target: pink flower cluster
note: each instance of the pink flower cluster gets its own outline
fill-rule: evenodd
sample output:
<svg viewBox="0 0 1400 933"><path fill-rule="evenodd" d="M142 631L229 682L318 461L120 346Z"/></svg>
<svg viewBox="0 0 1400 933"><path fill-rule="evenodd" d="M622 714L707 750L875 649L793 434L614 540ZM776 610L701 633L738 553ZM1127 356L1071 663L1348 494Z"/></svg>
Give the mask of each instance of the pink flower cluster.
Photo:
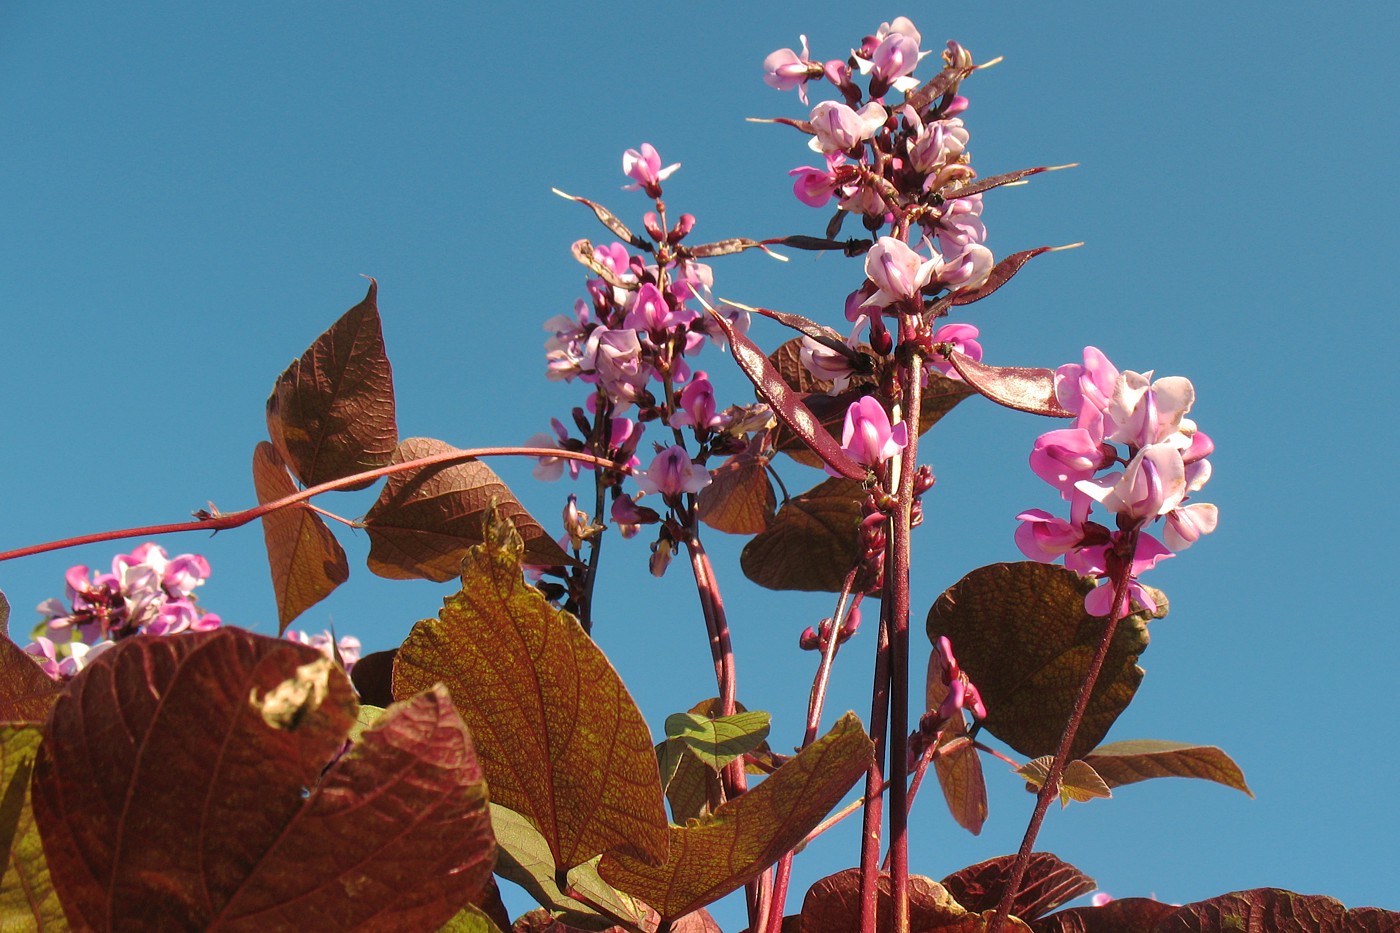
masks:
<svg viewBox="0 0 1400 933"><path fill-rule="evenodd" d="M315 648L331 660L335 660L337 652L347 675L361 656L362 642L354 636L344 636L336 640L332 632L328 631L312 634L288 628L283 637L288 640Z"/></svg>
<svg viewBox="0 0 1400 933"><path fill-rule="evenodd" d="M1058 490L1071 507L1068 521L1036 508L1019 514L1018 547L1030 558L1049 563L1063 558L1067 568L1102 581L1127 571L1131 598L1149 610L1157 607L1150 593L1137 582L1137 576L1216 529L1218 518L1216 505L1188 501L1210 479L1213 442L1186 416L1194 402L1194 387L1185 377L1152 378L1153 373L1119 372L1098 348L1087 347L1081 364L1068 364L1056 370L1055 387L1057 403L1076 414L1072 427L1044 433L1036 442L1030 457L1031 470ZM1107 616L1112 610L1113 586L1096 587L1086 598L1086 608L1094 615ZM1115 515L1114 529L1088 520L1094 504ZM1161 541L1144 530L1161 520ZM1128 542L1136 539L1136 546L1127 554Z"/></svg>
<svg viewBox="0 0 1400 933"><path fill-rule="evenodd" d="M203 584L211 572L207 561L199 555L183 554L172 558L155 543L147 543L114 558L111 573L95 572L80 564L67 570L64 599L52 598L38 605L43 632L25 650L36 657L51 676L70 676L115 641L140 633L159 635L219 628L220 616L200 611L192 591Z"/></svg>

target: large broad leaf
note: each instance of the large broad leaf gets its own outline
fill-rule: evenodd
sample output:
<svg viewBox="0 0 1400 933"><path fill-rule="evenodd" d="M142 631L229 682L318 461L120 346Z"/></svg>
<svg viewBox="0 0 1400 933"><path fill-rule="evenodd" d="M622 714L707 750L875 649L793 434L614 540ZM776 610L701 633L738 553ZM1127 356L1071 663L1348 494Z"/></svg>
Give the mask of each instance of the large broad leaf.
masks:
<svg viewBox="0 0 1400 933"><path fill-rule="evenodd" d="M988 816L988 802L985 778L977 749L967 738L966 718L960 712L943 727L939 752L933 763L942 792L951 814L959 825L975 835L979 834ZM949 690L943 682L936 652L930 655L926 684L926 710L933 711L939 709Z"/></svg>
<svg viewBox="0 0 1400 933"><path fill-rule="evenodd" d="M709 816L669 830L670 854L664 866L649 866L620 851L605 853L598 874L616 888L637 895L668 919L679 917L709 903L745 884L805 838L866 770L873 754L873 745L854 713L848 713L824 736L805 749L752 790L720 806Z"/></svg>
<svg viewBox="0 0 1400 933"><path fill-rule="evenodd" d="M769 589L838 592L860 554L859 526L862 518L862 505L866 492L862 483L847 479L833 478L786 502L766 529L747 544L741 554L741 570L750 580Z"/></svg>
<svg viewBox="0 0 1400 933"><path fill-rule="evenodd" d="M1034 852L1031 856L1011 908L1011 914L1029 921L1048 913L1069 900L1094 890L1096 885L1093 879L1050 853ZM942 885L967 909L977 911L993 910L999 902L1010 878L1015 857L1007 855L988 860L957 871L942 880Z"/></svg>
<svg viewBox="0 0 1400 933"><path fill-rule="evenodd" d="M241 930L336 928L374 929L435 928L472 900L489 876L493 851L482 778L466 731L443 690L389 709L349 754L325 771L355 720L355 695L341 671L312 648L228 628L210 633L128 639L97 659L72 682L50 716L33 779L34 808L56 887L72 924L96 929Z"/></svg>
<svg viewBox="0 0 1400 933"><path fill-rule="evenodd" d="M13 722L43 722L62 689L62 685L48 676L40 667L34 658L7 637L10 608L4 594L0 592L0 721Z"/></svg>
<svg viewBox="0 0 1400 933"><path fill-rule="evenodd" d="M575 563L524 508L496 473L479 460L422 468L390 476L379 497L364 519L371 545L367 566L375 574L392 579L426 578L441 583L458 576L467 549L483 541L483 523L490 509L513 523L524 542L526 563L548 567ZM414 438L405 440L394 453L393 462L400 463L448 452L455 448L435 439Z"/></svg>
<svg viewBox="0 0 1400 933"><path fill-rule="evenodd" d="M1230 893L1180 907L1161 921L1155 929L1161 933L1213 933L1224 930L1263 931L1270 933L1391 933L1400 929L1400 913L1369 907L1348 909L1331 897L1299 894L1281 889L1261 888Z"/></svg>
<svg viewBox="0 0 1400 933"><path fill-rule="evenodd" d="M712 482L698 493L697 514L700 520L719 531L732 534L756 534L767 528L776 508L776 497L767 473L766 459L748 455L739 455L731 458L712 472Z"/></svg>
<svg viewBox="0 0 1400 933"><path fill-rule="evenodd" d="M386 355L376 300L377 286L372 278L365 300L349 310L281 374L266 404L269 438L297 478L307 487L387 465L398 440L391 367ZM372 481L367 481L349 488L364 488Z"/></svg>
<svg viewBox="0 0 1400 933"><path fill-rule="evenodd" d="M860 928L861 898L861 869L851 868L820 879L807 892L802 909L801 933L849 933ZM942 885L926 877L911 875L908 880L910 933L983 933L989 917L964 909ZM887 931L892 928L892 888L889 874L883 871L878 879L876 930ZM1012 916L1001 928L1008 933L1027 930L1024 923Z"/></svg>
<svg viewBox="0 0 1400 933"><path fill-rule="evenodd" d="M945 634L956 647L959 663L978 688L989 713L983 723L990 732L1028 758L1054 753L1103 633L1106 619L1087 614L1082 601L1093 583L1060 566L1033 562L993 564L973 571L939 597L928 614L927 631L932 641ZM1131 700L1144 674L1135 661L1148 644L1147 615L1139 612L1120 621L1071 750L1072 757L1081 758L1098 743Z"/></svg>
<svg viewBox="0 0 1400 933"><path fill-rule="evenodd" d="M1087 906L1068 909L1035 920L1031 925L1034 933L1155 933L1160 920L1177 910L1176 905L1167 904L1146 898L1123 898L1114 900L1102 906Z"/></svg>
<svg viewBox="0 0 1400 933"><path fill-rule="evenodd" d="M598 857L577 866L567 872L567 889L588 902L578 900L559 888L559 873L547 841L527 818L494 802L491 807L493 830L499 847L496 871L501 877L522 887L556 919L572 928L591 931L602 931L612 928L618 919L642 929L655 930L660 918L640 900L618 891L601 879L597 872ZM599 910L608 912L606 918Z"/></svg>
<svg viewBox="0 0 1400 933"><path fill-rule="evenodd" d="M0 929L66 930L65 916L52 882L30 803L30 778L42 735L39 725L0 725L0 851L7 856L0 877Z"/></svg>
<svg viewBox="0 0 1400 933"><path fill-rule="evenodd" d="M495 802L529 817L549 842L556 865L565 871L607 850L622 847L644 860L660 864L666 857L666 821L656 761L648 727L611 664L572 616L554 608L522 576L523 543L507 521L489 524L489 539L469 551L463 565L461 591L447 598L438 618L419 621L399 650L394 665L394 694L401 697L438 682L446 684L474 735Z"/></svg>
<svg viewBox="0 0 1400 933"><path fill-rule="evenodd" d="M1112 787L1163 777L1189 777L1212 781L1240 790L1253 797L1240 768L1223 750L1213 746L1201 746L1157 740L1131 740L1099 746L1083 759Z"/></svg>
<svg viewBox="0 0 1400 933"><path fill-rule="evenodd" d="M299 506L277 510L261 518L278 611L279 634L306 609L323 599L349 578L349 565L344 551L322 518L308 508ZM267 442L260 442L255 449L253 460L253 479L259 502L264 504L294 494L296 487L275 447Z"/></svg>

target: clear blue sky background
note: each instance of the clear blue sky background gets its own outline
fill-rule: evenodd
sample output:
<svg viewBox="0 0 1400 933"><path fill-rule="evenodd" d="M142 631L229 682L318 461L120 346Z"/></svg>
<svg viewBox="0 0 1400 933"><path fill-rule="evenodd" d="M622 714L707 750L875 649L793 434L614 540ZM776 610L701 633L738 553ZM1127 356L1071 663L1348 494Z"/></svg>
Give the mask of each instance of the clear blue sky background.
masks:
<svg viewBox="0 0 1400 933"><path fill-rule="evenodd" d="M460 3L8 3L0 6L0 280L4 281L0 424L0 547L183 517L211 499L226 512L253 503L250 451L264 435L263 402L279 371L378 278L403 436L431 435L462 446L520 441L578 402L580 390L544 381L540 322L570 307L585 278L567 252L576 237L605 238L588 213L549 194L550 185L605 200L635 222L646 201L621 191L620 152L647 140L683 169L665 186L670 207L698 215L700 237L818 232L828 216L794 202L785 172L812 159L799 134L743 117L804 114L797 101L760 83L762 57L807 32L818 57L835 57L892 15L910 14L933 49L949 37L1003 63L967 83L974 164L984 172L1077 161L1083 166L988 195L986 217L996 252L1086 240L1084 249L1044 257L972 314L990 361L1057 366L1095 343L1122 367L1191 376L1198 390L1197 420L1219 444L1208 498L1222 507L1221 531L1149 577L1172 597L1172 616L1153 625L1144 686L1110 738L1154 737L1222 745L1241 763L1258 800L1200 781L1161 781L1121 789L1113 799L1052 814L1040 845L1083 868L1109 892L1181 902L1267 884L1400 910L1394 865L1400 762L1395 666L1400 654L1394 605L1395 317L1397 19L1389 4L929 4L916 8L827 2L634 5L544 2L513 12ZM939 478L917 544L915 603L922 608L970 568L1019 556L1011 540L1017 511L1056 504L1024 462L1043 421L971 401L940 425L927 449ZM645 544L611 545L596 634L654 724L714 692L702 626L681 565L659 584L645 574ZM737 571L737 548L712 540L735 628L743 702L775 713L774 746L797 742L814 657L796 650L797 634L830 608L824 597L759 594ZM748 255L715 263L719 295L840 323L840 297L860 279L859 263L798 253L787 265ZM366 540L347 535L352 581L302 622L360 635L372 650L395 645L449 588L379 581L362 568ZM933 794L915 812L914 869L934 877L1016 847L1031 803L1017 779L991 766L992 818L980 839L957 829ZM209 556L215 570L202 601L234 623L276 630L259 530L162 542ZM20 640L70 563L107 564L116 545L0 565ZM868 716L870 630L841 655L829 719L850 707ZM853 824L799 858L799 887L856 859ZM526 464L499 468L552 529L566 489L533 487ZM706 361L735 401L751 399L722 356ZM362 493L325 504L353 516L372 501ZM743 926L733 906L718 911L727 930ZM787 335L759 325L757 339L772 346Z"/></svg>

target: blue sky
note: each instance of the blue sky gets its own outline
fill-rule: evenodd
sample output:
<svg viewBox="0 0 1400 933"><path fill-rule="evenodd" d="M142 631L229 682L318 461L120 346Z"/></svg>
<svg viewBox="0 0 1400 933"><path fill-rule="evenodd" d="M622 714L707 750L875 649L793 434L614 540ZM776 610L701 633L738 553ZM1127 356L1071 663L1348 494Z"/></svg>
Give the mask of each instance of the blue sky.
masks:
<svg viewBox="0 0 1400 933"><path fill-rule="evenodd" d="M965 85L973 162L983 173L1075 161L1081 167L988 195L985 216L996 252L1085 240L1085 248L1043 257L970 314L991 362L1056 366L1094 343L1121 367L1190 376L1199 391L1194 417L1218 444L1209 498L1221 507L1221 531L1148 578L1172 598L1172 616L1153 625L1143 689L1109 736L1218 743L1241 763L1258 800L1204 782L1158 781L1050 817L1040 845L1078 865L1111 893L1181 902L1266 884L1400 910L1392 862L1400 749L1394 667L1400 656L1392 590L1396 387L1394 138L1387 94L1400 82L1397 17L1390 8L1254 2L1223 5L1091 3L900 7L832 3L662 5L534 4L527 15L447 3L52 4L0 7L0 157L5 358L0 370L0 547L181 518L212 499L225 512L254 503L249 465L274 377L377 278L403 437L429 435L463 446L521 441L580 400L579 390L544 381L541 321L570 307L585 278L567 246L603 234L586 211L550 195L550 186L603 200L635 223L646 201L621 190L620 153L647 140L683 169L666 184L668 205L699 217L698 238L819 232L827 217L794 201L785 172L812 156L794 131L744 122L744 116L805 116L796 99L761 84L762 57L806 32L818 57L836 57L885 19L910 14L932 48L955 37L982 59L1007 58ZM1042 421L968 401L924 445L939 480L914 545L918 613L974 566L1019 558L1011 539L1017 511L1056 504L1024 462ZM596 634L653 723L713 693L702 626L682 572L652 581L641 541L611 546ZM813 660L795 641L829 607L825 599L756 593L737 571L737 546L710 538L734 624L743 702L775 713L775 747L797 742ZM786 265L752 254L716 262L718 295L840 323L840 298L861 278L857 263L799 253ZM388 648L437 607L447 587L379 581L364 569L365 538L347 535L352 581L303 619ZM1016 848L1031 801L1015 778L991 767L992 819L979 839L958 830L932 795L914 812L913 868L932 877ZM203 552L215 567L202 601L229 621L275 631L274 605L256 528L163 541L168 550ZM0 565L22 641L38 601L59 593L67 565L108 563L113 545ZM870 631L841 655L829 714L868 712ZM798 888L856 859L852 825L798 859ZM532 484L527 465L497 467L540 518L556 528L565 488ZM704 362L731 400L751 398L722 356ZM361 493L325 505L359 515L372 500ZM760 324L754 336L771 347L787 335ZM727 930L743 926L731 906L717 912Z"/></svg>

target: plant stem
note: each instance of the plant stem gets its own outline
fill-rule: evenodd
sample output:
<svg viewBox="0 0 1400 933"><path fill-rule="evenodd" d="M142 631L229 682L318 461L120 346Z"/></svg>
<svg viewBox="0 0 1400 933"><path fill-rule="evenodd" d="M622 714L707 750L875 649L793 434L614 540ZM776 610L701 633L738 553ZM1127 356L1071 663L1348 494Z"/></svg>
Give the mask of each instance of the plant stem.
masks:
<svg viewBox="0 0 1400 933"><path fill-rule="evenodd" d="M889 686L890 658L889 630L882 606L877 641L869 734L874 742L874 754L867 775L861 849L861 920L860 933L876 933L881 829L883 801L877 790L885 788L884 768L890 695Z"/></svg>
<svg viewBox="0 0 1400 933"><path fill-rule="evenodd" d="M1126 537L1123 549L1129 556L1117 566L1112 565L1115 590L1113 602L1100 644L1091 662L1047 775L1038 794L1035 808L1013 865L1011 874L988 928L988 933L998 933L1007 917L1031 856L1035 841L1051 802L1057 796L1060 782L1077 730L1081 724L1093 690L1112 643L1119 619L1126 614L1131 573L1131 556L1136 550L1138 531L1134 530Z"/></svg>
<svg viewBox="0 0 1400 933"><path fill-rule="evenodd" d="M428 467L468 461L489 456L553 457L580 461L630 474L629 468L597 456L552 448L512 447L483 447L448 451L343 477L301 490L286 497L233 513L220 513L184 522L144 526L82 535L0 552L0 562L88 544L148 536L201 530L215 532L242 526L280 509L292 507L323 493L353 486L387 476Z"/></svg>

